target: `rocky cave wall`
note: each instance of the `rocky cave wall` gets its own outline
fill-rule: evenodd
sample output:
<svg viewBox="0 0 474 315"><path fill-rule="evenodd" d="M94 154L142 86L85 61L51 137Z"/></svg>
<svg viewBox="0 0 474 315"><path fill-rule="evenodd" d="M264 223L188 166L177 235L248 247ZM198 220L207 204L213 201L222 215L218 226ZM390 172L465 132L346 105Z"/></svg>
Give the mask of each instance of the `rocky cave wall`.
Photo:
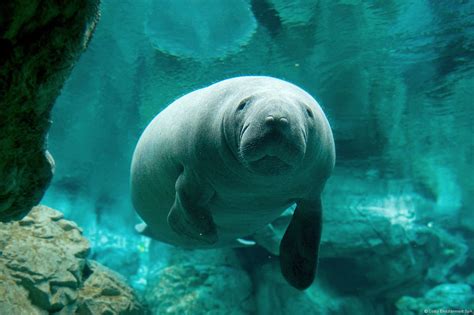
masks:
<svg viewBox="0 0 474 315"><path fill-rule="evenodd" d="M73 1L66 3L59 1L10 1L0 4L0 189L0 220L5 220L21 218L35 205L40 201L52 177L54 162L46 147L46 135L51 124L51 109L65 81L77 59L87 46L98 20L99 0Z"/></svg>

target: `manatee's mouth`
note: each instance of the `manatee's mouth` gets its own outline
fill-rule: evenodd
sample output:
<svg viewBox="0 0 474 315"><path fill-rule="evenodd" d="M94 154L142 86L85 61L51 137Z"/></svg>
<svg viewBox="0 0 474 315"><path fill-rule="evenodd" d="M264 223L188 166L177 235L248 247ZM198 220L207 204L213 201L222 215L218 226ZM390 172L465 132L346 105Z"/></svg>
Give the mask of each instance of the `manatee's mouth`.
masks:
<svg viewBox="0 0 474 315"><path fill-rule="evenodd" d="M283 173L291 169L292 166L276 156L266 155L261 158L257 160L248 162L248 167L255 172L260 173L266 175L271 175L271 174L275 175Z"/></svg>
<svg viewBox="0 0 474 315"><path fill-rule="evenodd" d="M245 137L248 126L243 128L241 133L243 136L239 150L239 155L241 160L246 167L252 171L264 175L277 175L288 171L292 169L301 162L305 152L305 140L303 135L286 134L279 132L264 132L254 137Z"/></svg>

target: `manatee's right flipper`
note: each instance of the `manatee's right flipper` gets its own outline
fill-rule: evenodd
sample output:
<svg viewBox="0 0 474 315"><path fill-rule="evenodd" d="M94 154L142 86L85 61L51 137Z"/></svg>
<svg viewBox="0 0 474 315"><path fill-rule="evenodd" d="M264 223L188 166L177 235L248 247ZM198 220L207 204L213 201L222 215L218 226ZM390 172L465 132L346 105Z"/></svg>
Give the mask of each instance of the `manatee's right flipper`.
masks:
<svg viewBox="0 0 474 315"><path fill-rule="evenodd" d="M216 243L218 238L215 224L210 211L205 208L215 192L210 189L206 189L204 185L200 184L184 171L178 178L175 186L176 194L175 201L168 215L168 223L173 230L178 234L210 245Z"/></svg>
<svg viewBox="0 0 474 315"><path fill-rule="evenodd" d="M292 219L285 233L280 245L280 262L282 273L288 282L294 287L301 290L308 288L312 283L316 273L318 258L322 224L322 208L320 198L310 201L302 200L297 202L297 206Z"/></svg>

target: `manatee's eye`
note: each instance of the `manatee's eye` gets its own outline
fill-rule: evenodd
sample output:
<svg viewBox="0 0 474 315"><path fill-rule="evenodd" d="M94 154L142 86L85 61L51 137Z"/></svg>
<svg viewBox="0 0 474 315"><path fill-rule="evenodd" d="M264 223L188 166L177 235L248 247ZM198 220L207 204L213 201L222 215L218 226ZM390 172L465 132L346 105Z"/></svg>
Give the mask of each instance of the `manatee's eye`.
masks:
<svg viewBox="0 0 474 315"><path fill-rule="evenodd" d="M241 111L242 110L250 103L250 99L248 98L244 99L239 103L239 104L237 108L237 111Z"/></svg>
<svg viewBox="0 0 474 315"><path fill-rule="evenodd" d="M312 118L314 117L312 110L310 108L306 107L306 112L309 117Z"/></svg>

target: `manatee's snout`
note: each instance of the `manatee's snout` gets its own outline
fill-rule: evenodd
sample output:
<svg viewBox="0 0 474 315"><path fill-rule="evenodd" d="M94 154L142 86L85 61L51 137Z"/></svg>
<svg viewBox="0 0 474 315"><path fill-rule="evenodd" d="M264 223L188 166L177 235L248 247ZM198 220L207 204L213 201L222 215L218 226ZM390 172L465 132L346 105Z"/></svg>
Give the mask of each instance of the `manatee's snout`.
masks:
<svg viewBox="0 0 474 315"><path fill-rule="evenodd" d="M268 135L273 136L275 144L276 145L282 142L277 140L283 140L291 137L292 130L296 127L297 122L295 121L295 117L291 117L292 115L289 111L289 109L283 105L277 103L277 104L263 108L259 114L260 118L253 124L260 125L261 131L261 135L266 138ZM283 139L277 139L279 135Z"/></svg>
<svg viewBox="0 0 474 315"><path fill-rule="evenodd" d="M306 148L306 142L303 129L296 113L291 113L290 109L279 106L273 106L268 109L264 108L249 121L247 121L242 130L240 146L240 155L247 167L259 173L268 174L279 174L292 168L302 160L304 156Z"/></svg>
<svg viewBox="0 0 474 315"><path fill-rule="evenodd" d="M261 127L261 135L263 139L263 144L265 144L268 150L279 146L289 137L291 132L291 128L289 120L287 116L281 113L272 113L265 117Z"/></svg>

